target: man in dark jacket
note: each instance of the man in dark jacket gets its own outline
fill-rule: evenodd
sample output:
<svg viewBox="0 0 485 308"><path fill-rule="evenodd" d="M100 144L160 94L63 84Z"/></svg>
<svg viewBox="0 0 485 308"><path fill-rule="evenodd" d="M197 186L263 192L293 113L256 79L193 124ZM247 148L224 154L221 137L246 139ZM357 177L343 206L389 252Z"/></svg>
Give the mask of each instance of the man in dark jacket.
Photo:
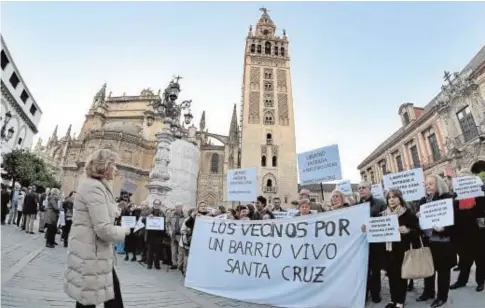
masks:
<svg viewBox="0 0 485 308"><path fill-rule="evenodd" d="M7 189L7 186L3 184L1 184L1 224L3 225L5 224L5 220L9 210L8 208L8 204L10 201L10 194Z"/></svg>
<svg viewBox="0 0 485 308"><path fill-rule="evenodd" d="M23 210L23 214L25 218L24 221L25 222L22 229L26 231L26 233L34 234L33 230L34 226L34 223L36 219L39 202L38 194L36 192L36 186L31 186L33 187L29 187L29 191L26 195L24 201Z"/></svg>
<svg viewBox="0 0 485 308"><path fill-rule="evenodd" d="M46 187L45 192L40 195L39 206L39 231L40 233L44 233L45 225L45 215L46 209L47 199L49 196L50 192L50 188Z"/></svg>
<svg viewBox="0 0 485 308"><path fill-rule="evenodd" d="M371 293L371 298L374 303L381 303L381 298L380 294L381 290L381 271L384 267L385 243L369 243L369 270L367 284L367 291ZM370 202L370 217L378 217L387 207L386 203L384 200L373 198L371 191L371 184L364 181L359 184L360 203Z"/></svg>

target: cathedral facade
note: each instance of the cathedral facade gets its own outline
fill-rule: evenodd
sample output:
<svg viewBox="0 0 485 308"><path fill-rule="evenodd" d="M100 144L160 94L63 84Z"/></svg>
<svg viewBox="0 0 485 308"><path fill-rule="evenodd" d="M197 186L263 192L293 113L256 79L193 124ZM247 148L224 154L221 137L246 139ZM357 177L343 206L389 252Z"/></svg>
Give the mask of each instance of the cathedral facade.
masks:
<svg viewBox="0 0 485 308"><path fill-rule="evenodd" d="M280 197L284 206L289 206L292 200L296 200L297 188L297 177L295 132L290 71L288 52L288 40L284 31L281 37L275 35L276 27L264 8L254 32L251 26L246 41L244 64L243 91L239 123L235 104L230 121L230 127L227 135L211 134L206 127L206 113L202 113L196 133L196 142L200 151L199 172L197 182L197 204L232 206L232 202L226 202L226 174L229 169L256 167L258 171L259 194L265 196L270 203L274 197ZM163 123L159 115L153 112L151 105L153 101L160 99L160 91L155 94L151 89L145 89L137 96L111 96L104 85L95 96L79 135L73 137L70 127L64 137L58 138L57 127L45 145L39 140L33 151L42 158L63 184L63 193L67 194L76 188L83 174L83 168L89 155L95 150L101 148L108 148L118 153L120 157L117 176L114 182L114 192L118 193L122 189L133 192L133 202L139 203L147 198L149 192L146 188L156 149L156 133L161 131ZM220 145L213 144L212 139L219 141Z"/></svg>

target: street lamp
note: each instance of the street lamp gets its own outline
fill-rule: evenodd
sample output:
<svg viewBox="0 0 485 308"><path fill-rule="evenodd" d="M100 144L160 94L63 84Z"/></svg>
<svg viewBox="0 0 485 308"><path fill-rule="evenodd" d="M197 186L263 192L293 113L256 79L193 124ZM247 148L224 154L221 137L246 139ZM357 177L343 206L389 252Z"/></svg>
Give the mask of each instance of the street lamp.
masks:
<svg viewBox="0 0 485 308"><path fill-rule="evenodd" d="M5 119L1 129L1 138L3 142L4 140L8 142L12 137L15 131L13 127L10 127L7 131L7 126L12 117L12 115L10 111L8 111L5 115Z"/></svg>

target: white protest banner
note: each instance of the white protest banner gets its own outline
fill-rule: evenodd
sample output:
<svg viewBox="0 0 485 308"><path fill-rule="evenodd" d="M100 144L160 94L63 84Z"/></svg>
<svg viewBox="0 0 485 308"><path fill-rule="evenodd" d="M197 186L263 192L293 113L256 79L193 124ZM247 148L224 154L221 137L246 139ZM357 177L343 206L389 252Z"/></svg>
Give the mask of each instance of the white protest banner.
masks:
<svg viewBox="0 0 485 308"><path fill-rule="evenodd" d="M403 197L406 201L415 201L420 199L425 195L424 176L422 168L418 168L410 170L384 175L383 181L384 183L384 188L386 191L392 188L397 188L401 190Z"/></svg>
<svg viewBox="0 0 485 308"><path fill-rule="evenodd" d="M121 219L121 226L127 228L135 228L136 222L136 216L122 216Z"/></svg>
<svg viewBox="0 0 485 308"><path fill-rule="evenodd" d="M136 232L141 229L145 227L145 224L143 223L141 217L136 223L135 227L134 228L134 232Z"/></svg>
<svg viewBox="0 0 485 308"><path fill-rule="evenodd" d="M249 202L256 201L258 192L257 172L256 168L246 168L244 169L233 169L228 171L226 176L227 190L227 201L238 201Z"/></svg>
<svg viewBox="0 0 485 308"><path fill-rule="evenodd" d="M370 218L369 223L367 227L367 239L369 243L390 242L401 242L401 235L398 229L399 228L398 215L388 215L390 216L378 217L374 217Z"/></svg>
<svg viewBox="0 0 485 308"><path fill-rule="evenodd" d="M206 217L197 217L191 244L185 286L207 293L238 300L281 307L306 308L352 308L365 306L368 252L368 243L365 235L361 230L362 225L366 225L369 220L369 203L354 206L347 209L316 215L307 215L284 220L236 221L227 221ZM210 266L206 265L210 259Z"/></svg>
<svg viewBox="0 0 485 308"><path fill-rule="evenodd" d="M371 187L371 191L373 198L378 199L385 199L383 188L381 184L373 184Z"/></svg>
<svg viewBox="0 0 485 308"><path fill-rule="evenodd" d="M454 220L453 199L450 198L448 199L439 200L426 203L420 206L420 211L419 222L421 229L431 229L435 226L440 227L444 227L454 225Z"/></svg>
<svg viewBox="0 0 485 308"><path fill-rule="evenodd" d="M340 190L346 195L350 195L353 193L352 190L351 184L350 180L344 180L346 181L342 181L336 184L336 188Z"/></svg>
<svg viewBox="0 0 485 308"><path fill-rule="evenodd" d="M460 200L469 198L473 198L485 195L482 189L484 184L481 179L477 176L464 176L452 179L453 186L453 190L457 195L457 200Z"/></svg>
<svg viewBox="0 0 485 308"><path fill-rule="evenodd" d="M165 222L164 217L159 217L154 216L150 217L147 217L146 220L146 230L165 230Z"/></svg>
<svg viewBox="0 0 485 308"><path fill-rule="evenodd" d="M338 145L331 145L322 148L298 154L298 162L299 180L302 185L317 183L340 180L342 179L341 165L340 160Z"/></svg>

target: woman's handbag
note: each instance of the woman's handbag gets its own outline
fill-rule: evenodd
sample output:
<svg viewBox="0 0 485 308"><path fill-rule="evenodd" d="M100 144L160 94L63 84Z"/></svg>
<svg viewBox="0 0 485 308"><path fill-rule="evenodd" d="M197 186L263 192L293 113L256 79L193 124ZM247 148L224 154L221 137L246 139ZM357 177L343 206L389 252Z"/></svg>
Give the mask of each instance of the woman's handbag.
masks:
<svg viewBox="0 0 485 308"><path fill-rule="evenodd" d="M424 246L421 237L419 237L421 245L421 247L417 249L413 249L412 244L409 250L405 252L401 271L401 275L402 279L415 279L426 278L432 276L435 272L432 255L430 248Z"/></svg>

